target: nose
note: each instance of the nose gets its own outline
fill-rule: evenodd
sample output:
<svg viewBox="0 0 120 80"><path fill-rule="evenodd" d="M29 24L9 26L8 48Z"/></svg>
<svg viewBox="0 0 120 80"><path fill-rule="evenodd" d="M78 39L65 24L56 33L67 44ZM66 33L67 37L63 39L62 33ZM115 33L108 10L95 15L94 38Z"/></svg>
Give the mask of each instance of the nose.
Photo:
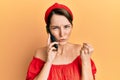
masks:
<svg viewBox="0 0 120 80"><path fill-rule="evenodd" d="M64 29L62 27L60 30L60 37L63 37L64 35Z"/></svg>

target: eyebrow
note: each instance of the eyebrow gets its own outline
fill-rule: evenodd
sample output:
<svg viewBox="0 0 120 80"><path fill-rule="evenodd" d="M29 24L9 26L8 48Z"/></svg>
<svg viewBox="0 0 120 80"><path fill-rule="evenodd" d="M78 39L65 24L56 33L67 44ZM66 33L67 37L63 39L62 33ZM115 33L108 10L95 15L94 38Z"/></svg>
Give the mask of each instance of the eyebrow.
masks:
<svg viewBox="0 0 120 80"><path fill-rule="evenodd" d="M57 25L51 25L51 27L60 27ZM65 24L67 25L63 25L61 26L72 25L70 24Z"/></svg>
<svg viewBox="0 0 120 80"><path fill-rule="evenodd" d="M60 26L51 25L53 26L49 26L53 28L54 27L58 27Z"/></svg>

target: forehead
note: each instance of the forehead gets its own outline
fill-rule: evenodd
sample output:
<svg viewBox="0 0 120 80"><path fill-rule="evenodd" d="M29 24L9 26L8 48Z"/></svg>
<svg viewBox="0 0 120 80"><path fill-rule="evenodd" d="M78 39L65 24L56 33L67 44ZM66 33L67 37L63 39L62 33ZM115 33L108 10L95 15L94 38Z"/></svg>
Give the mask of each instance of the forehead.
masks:
<svg viewBox="0 0 120 80"><path fill-rule="evenodd" d="M50 25L57 25L57 26L70 24L70 23L66 17L62 15L54 14L51 18Z"/></svg>

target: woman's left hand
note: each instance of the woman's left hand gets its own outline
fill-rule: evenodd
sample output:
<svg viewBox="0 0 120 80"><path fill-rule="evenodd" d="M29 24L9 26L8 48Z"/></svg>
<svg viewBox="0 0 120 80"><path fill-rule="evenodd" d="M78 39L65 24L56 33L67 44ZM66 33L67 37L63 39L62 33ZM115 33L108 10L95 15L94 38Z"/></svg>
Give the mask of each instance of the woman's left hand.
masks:
<svg viewBox="0 0 120 80"><path fill-rule="evenodd" d="M91 45L87 43L83 43L83 45L80 51L80 55L82 62L85 62L90 60L91 55L94 50L94 49Z"/></svg>

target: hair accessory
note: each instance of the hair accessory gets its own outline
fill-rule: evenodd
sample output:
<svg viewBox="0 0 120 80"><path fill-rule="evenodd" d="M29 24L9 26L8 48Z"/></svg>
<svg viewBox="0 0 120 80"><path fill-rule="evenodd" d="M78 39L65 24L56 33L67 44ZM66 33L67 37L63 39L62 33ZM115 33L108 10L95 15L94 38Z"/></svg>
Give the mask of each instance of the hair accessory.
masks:
<svg viewBox="0 0 120 80"><path fill-rule="evenodd" d="M72 17L73 20L73 15L70 9L66 6L62 4L56 3L54 4L48 8L45 14L45 21L47 24L47 19L51 11L55 9L65 9Z"/></svg>

